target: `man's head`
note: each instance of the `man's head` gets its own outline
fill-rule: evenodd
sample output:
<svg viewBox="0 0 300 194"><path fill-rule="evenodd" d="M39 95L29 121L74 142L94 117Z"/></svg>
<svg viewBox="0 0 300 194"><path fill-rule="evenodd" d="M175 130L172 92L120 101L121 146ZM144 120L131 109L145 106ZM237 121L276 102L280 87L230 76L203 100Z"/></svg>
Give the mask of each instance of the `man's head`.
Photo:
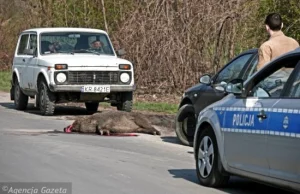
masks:
<svg viewBox="0 0 300 194"><path fill-rule="evenodd" d="M92 44L92 48L97 49L101 48L102 46L101 42L97 40L95 41L93 41Z"/></svg>
<svg viewBox="0 0 300 194"><path fill-rule="evenodd" d="M60 50L61 48L61 47L60 43L56 41L56 42L50 44L49 46L49 50L52 52L56 52Z"/></svg>
<svg viewBox="0 0 300 194"><path fill-rule="evenodd" d="M281 30L283 26L282 19L280 15L281 14L276 13L272 13L268 15L265 20L266 28L266 29L270 34L270 31L279 31Z"/></svg>

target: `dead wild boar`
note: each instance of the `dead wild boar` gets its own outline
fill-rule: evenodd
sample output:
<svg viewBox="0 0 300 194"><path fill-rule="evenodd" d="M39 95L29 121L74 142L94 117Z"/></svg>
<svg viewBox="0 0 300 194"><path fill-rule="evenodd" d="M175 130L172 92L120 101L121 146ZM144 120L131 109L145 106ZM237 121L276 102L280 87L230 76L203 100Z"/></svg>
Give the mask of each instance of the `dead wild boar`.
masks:
<svg viewBox="0 0 300 194"><path fill-rule="evenodd" d="M93 115L76 119L73 124L72 132L87 133L96 133L102 135L109 135L115 133L142 133L156 135L161 135L161 132L157 130L152 126L150 121L146 117L141 114L133 112L113 111L104 111L106 112L97 113Z"/></svg>

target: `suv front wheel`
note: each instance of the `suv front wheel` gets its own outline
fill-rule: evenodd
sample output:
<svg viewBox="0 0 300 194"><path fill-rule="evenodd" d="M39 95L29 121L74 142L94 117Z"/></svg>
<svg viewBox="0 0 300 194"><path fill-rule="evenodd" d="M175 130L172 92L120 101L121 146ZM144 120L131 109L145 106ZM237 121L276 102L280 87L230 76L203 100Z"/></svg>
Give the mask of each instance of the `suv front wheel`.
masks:
<svg viewBox="0 0 300 194"><path fill-rule="evenodd" d="M54 114L55 106L55 96L49 89L47 85L44 80L40 80L42 81L39 81L39 94L37 95L39 99L39 103L38 103L40 110L41 114L43 115L50 116Z"/></svg>
<svg viewBox="0 0 300 194"><path fill-rule="evenodd" d="M18 80L15 80L14 85L14 103L17 110L25 110L27 108L28 102L28 96L23 93L19 84Z"/></svg>

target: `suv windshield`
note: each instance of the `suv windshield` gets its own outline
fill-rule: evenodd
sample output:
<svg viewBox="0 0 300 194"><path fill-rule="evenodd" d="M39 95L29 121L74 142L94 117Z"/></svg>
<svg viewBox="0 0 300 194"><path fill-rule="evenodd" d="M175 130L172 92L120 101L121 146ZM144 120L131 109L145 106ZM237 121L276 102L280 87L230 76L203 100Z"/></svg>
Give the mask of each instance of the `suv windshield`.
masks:
<svg viewBox="0 0 300 194"><path fill-rule="evenodd" d="M40 37L40 51L41 55L49 54L54 53L72 53L70 54L79 53L88 53L100 55L104 54L107 55L114 55L113 49L106 34L101 33L81 32L48 32L46 33L42 33Z"/></svg>

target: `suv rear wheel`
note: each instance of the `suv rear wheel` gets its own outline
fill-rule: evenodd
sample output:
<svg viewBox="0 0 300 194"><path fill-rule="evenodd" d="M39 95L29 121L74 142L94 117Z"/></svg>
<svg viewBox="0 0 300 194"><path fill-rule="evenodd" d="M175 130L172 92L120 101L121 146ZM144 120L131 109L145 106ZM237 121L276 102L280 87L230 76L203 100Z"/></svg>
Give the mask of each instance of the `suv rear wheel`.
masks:
<svg viewBox="0 0 300 194"><path fill-rule="evenodd" d="M40 79L38 89L39 94L37 95L39 99L39 101L38 105L40 109L41 114L43 115L50 116L54 114L55 106L55 96L49 89L45 81Z"/></svg>
<svg viewBox="0 0 300 194"><path fill-rule="evenodd" d="M118 103L117 106L117 110L123 111L130 112L132 111L133 99L133 93L131 92L123 92L125 93L121 93L121 99Z"/></svg>
<svg viewBox="0 0 300 194"><path fill-rule="evenodd" d="M28 96L23 93L20 87L18 80L16 79L14 83L14 103L17 110L25 110L27 108L28 102Z"/></svg>

